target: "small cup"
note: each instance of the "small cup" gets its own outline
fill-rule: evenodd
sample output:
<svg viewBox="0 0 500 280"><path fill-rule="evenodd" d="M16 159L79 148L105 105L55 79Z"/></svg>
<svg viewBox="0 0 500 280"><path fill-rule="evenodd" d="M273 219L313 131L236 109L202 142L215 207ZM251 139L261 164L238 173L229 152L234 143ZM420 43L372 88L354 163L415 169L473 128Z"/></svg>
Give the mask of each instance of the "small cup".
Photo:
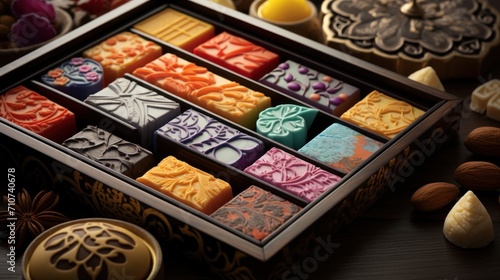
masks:
<svg viewBox="0 0 500 280"><path fill-rule="evenodd" d="M53 227L45 231L32 241L28 247L23 257L22 266L23 279L30 280L47 279L48 274L52 280L66 279L128 279L127 277L135 279L146 279L156 280L164 279L163 268L162 252L158 242L148 231L133 224L119 220L103 218L88 218L66 222Z"/></svg>
<svg viewBox="0 0 500 280"><path fill-rule="evenodd" d="M318 15L317 9L314 3L307 1L309 7L311 12L308 17L297 21L289 22L274 21L263 18L261 10L262 10L262 4L267 0L256 0L251 3L249 14L252 16L295 33L310 39L320 42L322 37L321 32L321 28L320 21Z"/></svg>

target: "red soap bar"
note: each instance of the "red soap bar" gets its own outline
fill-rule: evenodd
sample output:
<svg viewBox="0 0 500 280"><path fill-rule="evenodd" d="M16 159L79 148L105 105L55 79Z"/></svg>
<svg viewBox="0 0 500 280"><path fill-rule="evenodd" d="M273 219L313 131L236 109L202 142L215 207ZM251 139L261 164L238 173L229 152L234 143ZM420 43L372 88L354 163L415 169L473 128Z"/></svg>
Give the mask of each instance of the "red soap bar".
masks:
<svg viewBox="0 0 500 280"><path fill-rule="evenodd" d="M275 53L271 52L244 39L230 34L226 32L223 32L195 48L193 52L197 55L235 72L252 79L258 79L267 73L272 71L279 63L279 56Z"/></svg>
<svg viewBox="0 0 500 280"><path fill-rule="evenodd" d="M55 103L43 96L23 86L17 86L0 96L0 117L12 122L34 132L55 142L60 143L72 136L76 133L76 126L75 117L73 113L67 109Z"/></svg>

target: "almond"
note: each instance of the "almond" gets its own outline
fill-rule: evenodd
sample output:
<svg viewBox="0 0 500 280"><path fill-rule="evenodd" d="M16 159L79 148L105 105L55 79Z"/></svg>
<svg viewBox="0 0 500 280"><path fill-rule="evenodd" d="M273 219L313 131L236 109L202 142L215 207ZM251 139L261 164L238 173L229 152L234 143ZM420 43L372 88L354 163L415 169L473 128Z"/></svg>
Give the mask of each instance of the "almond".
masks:
<svg viewBox="0 0 500 280"><path fill-rule="evenodd" d="M455 185L450 183L444 182L436 182L427 184L418 189L412 196L410 200L413 207L417 210L423 212L429 212L441 209L453 201L459 194L459 188Z"/></svg>
<svg viewBox="0 0 500 280"><path fill-rule="evenodd" d="M454 175L455 179L460 185L469 190L486 191L491 190L495 190L500 188L500 168L494 164L489 162L481 161L470 161L462 164L455 170Z"/></svg>
<svg viewBox="0 0 500 280"><path fill-rule="evenodd" d="M500 157L500 128L488 126L484 126L475 129L469 133L464 141L465 147L470 151L475 154L483 156Z"/></svg>

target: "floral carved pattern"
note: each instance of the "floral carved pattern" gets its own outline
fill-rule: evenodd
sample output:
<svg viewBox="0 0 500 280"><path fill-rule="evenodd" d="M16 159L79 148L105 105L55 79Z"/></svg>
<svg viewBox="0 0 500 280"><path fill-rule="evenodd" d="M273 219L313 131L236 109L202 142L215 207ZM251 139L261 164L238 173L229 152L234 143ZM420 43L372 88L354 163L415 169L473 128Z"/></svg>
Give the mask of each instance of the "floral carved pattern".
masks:
<svg viewBox="0 0 500 280"><path fill-rule="evenodd" d="M405 0L333 0L324 5L323 9L333 14L328 23L334 36L350 42L360 48L375 48L387 53L393 54L397 53L407 55L411 57L420 58L428 52L439 55L454 53L465 55L477 55L482 49L482 44L492 39L495 34L495 23L498 19L494 12L477 1L463 0L439 0L417 1L425 13L420 17L409 17L401 12L401 6L409 2Z"/></svg>

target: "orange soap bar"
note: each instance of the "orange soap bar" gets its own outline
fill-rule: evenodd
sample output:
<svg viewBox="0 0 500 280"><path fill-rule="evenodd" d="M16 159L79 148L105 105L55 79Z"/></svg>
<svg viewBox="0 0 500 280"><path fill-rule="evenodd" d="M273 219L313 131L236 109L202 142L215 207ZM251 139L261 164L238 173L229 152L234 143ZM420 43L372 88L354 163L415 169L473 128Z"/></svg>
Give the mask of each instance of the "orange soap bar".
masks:
<svg viewBox="0 0 500 280"><path fill-rule="evenodd" d="M55 103L43 96L23 86L18 86L10 90L0 96L0 117L12 122L34 132L55 142L60 143L72 136L76 133L76 126L75 117L73 113L67 109Z"/></svg>
<svg viewBox="0 0 500 280"><path fill-rule="evenodd" d="M138 35L130 32L123 32L108 38L108 39L93 47L84 51L83 56L94 60L98 62L102 65L104 74L104 83L106 85L121 77L126 73L131 73L137 68L141 67L162 55L162 51L161 47L153 42L144 39Z"/></svg>
<svg viewBox="0 0 500 280"><path fill-rule="evenodd" d="M255 128L257 120L261 111L271 106L271 101L270 97L266 96L262 93L254 91L235 82L231 82L221 85L207 86L195 91L190 94L190 100L195 103L204 108L227 119L239 124L250 129Z"/></svg>
<svg viewBox="0 0 500 280"><path fill-rule="evenodd" d="M171 156L167 156L159 164L137 179L137 181L163 193L172 198L208 215L212 213L232 199L233 196L231 187L228 183L213 176Z"/></svg>
<svg viewBox="0 0 500 280"><path fill-rule="evenodd" d="M247 77L255 80L272 71L279 63L279 56L275 53L271 52L244 39L230 34L226 32L223 32L197 47L192 51L197 55L213 62L221 66Z"/></svg>
<svg viewBox="0 0 500 280"><path fill-rule="evenodd" d="M186 100L188 99L188 95L195 90L210 85L218 85L228 83L229 80L216 75L209 71L204 67L199 66L191 62L185 60L171 53L167 53L144 66L134 70L132 74Z"/></svg>
<svg viewBox="0 0 500 280"><path fill-rule="evenodd" d="M195 47L213 37L215 33L213 25L199 20L180 12L170 8L164 10L142 21L133 26L137 30L158 38L166 42L191 52Z"/></svg>
<svg viewBox="0 0 500 280"><path fill-rule="evenodd" d="M398 100L374 90L363 99L357 103L343 114L341 115L341 119L345 120L375 133L383 137L391 139L392 138L405 129L412 123L425 113L425 112L413 106L406 102Z"/></svg>

